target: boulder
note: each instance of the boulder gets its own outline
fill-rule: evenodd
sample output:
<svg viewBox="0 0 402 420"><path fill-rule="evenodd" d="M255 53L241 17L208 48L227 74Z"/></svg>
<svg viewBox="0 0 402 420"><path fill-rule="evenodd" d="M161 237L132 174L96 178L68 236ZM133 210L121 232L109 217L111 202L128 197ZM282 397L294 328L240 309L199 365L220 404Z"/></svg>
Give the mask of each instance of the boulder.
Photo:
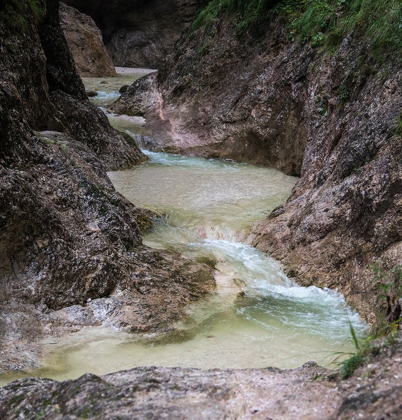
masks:
<svg viewBox="0 0 402 420"><path fill-rule="evenodd" d="M98 95L99 94L95 91L91 90L86 90L86 95L89 97L94 97Z"/></svg>
<svg viewBox="0 0 402 420"><path fill-rule="evenodd" d="M117 74L112 61L103 42L102 35L99 29L91 17L82 13L77 10L60 2L60 15L61 25L69 47L74 59L78 71L82 77L97 77L116 76Z"/></svg>

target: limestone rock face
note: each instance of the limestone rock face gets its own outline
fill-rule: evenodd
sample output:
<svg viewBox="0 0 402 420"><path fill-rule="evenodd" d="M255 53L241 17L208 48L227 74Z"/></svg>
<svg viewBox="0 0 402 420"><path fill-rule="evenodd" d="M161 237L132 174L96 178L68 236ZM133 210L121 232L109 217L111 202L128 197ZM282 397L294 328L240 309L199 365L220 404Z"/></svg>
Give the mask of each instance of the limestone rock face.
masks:
<svg viewBox="0 0 402 420"><path fill-rule="evenodd" d="M88 101L59 23L59 4L57 0L49 0L34 12L28 0L21 0L7 5L0 3L0 320L0 371L38 366L40 349L35 343L40 337L76 330L85 325L100 325L104 323L130 331L157 331L162 324L166 330L182 313L187 303L206 293L207 289L213 287L213 278L208 267L142 247L140 226L151 225L150 215L130 203L114 190L106 171L132 167L147 159L136 146L127 143L124 137L111 127L105 115ZM87 322L81 322L80 313L89 312ZM94 307L85 308L90 299ZM108 304L115 309L106 312Z"/></svg>
<svg viewBox="0 0 402 420"><path fill-rule="evenodd" d="M211 419L234 418L248 419L253 418L261 419L272 418L289 419L293 418L326 419L336 412L336 407L341 403L340 392L334 392L332 387L325 388L321 383L308 382L313 375L326 374L323 369L312 364L300 369L287 372L277 369L243 370L239 371L225 370L206 370L144 367L100 377L88 374L77 380L58 383L54 381L41 379L23 379L8 385L0 391L0 414L10 419L16 419L25 406L29 406L33 414L44 406L44 401L49 401L42 411L48 419L68 418L127 418L127 413L133 419L150 418Z"/></svg>
<svg viewBox="0 0 402 420"><path fill-rule="evenodd" d="M185 29L191 24L202 1L198 0L134 0L129 2L124 0L101 1L85 0L67 0L66 3L91 16L102 31L106 46L116 66L135 67L159 68L166 56L173 51L173 47Z"/></svg>
<svg viewBox="0 0 402 420"><path fill-rule="evenodd" d="M377 300L377 291L371 282L373 259L382 259L386 270L392 269L402 258L401 204L402 196L402 137L397 128L402 108L402 73L396 57L389 57L385 63L365 60L371 47L368 39L347 37L333 54L296 42L289 42L285 28L279 22L267 23L267 27L252 28L240 38L236 34L236 22L227 16L216 22L214 27L201 28L191 37L184 37L158 74L150 75L134 83L113 107L113 111L145 116L148 141L154 149L213 158L227 158L275 167L283 172L301 177L287 203L274 211L269 218L255 227L254 245L284 262L289 274L303 284L334 288L344 293L348 301L370 321L375 317L373 308L380 308L383 300Z"/></svg>
<svg viewBox="0 0 402 420"><path fill-rule="evenodd" d="M343 381L333 372L324 369L313 362L309 362L297 369L283 370L274 368L233 370L207 370L155 367L140 367L103 376L87 374L78 379L61 382L37 378L20 379L0 389L0 417L12 420L23 418L35 420L39 415L47 419L126 419L159 418L198 419L276 419L291 420L295 419L318 420L353 419L377 419L381 418L400 419L402 414L401 400L402 394L400 379L402 372L401 361L402 351L400 335L391 347L378 347L376 352L367 356L367 364L359 368L353 377Z"/></svg>
<svg viewBox="0 0 402 420"><path fill-rule="evenodd" d="M115 76L117 75L112 61L103 43L102 34L91 17L79 12L78 10L61 3L60 6L60 15L61 25L69 47L74 59L79 74L83 77L98 77Z"/></svg>

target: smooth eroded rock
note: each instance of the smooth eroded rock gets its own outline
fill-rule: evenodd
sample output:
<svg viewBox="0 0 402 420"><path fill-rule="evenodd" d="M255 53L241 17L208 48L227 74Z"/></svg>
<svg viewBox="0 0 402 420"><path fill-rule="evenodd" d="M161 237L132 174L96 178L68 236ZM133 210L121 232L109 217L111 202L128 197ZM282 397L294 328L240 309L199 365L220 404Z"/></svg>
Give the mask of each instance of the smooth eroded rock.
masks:
<svg viewBox="0 0 402 420"><path fill-rule="evenodd" d="M77 10L60 2L60 15L61 25L69 47L74 59L78 71L82 77L96 77L117 76L114 65L103 43L102 34L91 17L82 13Z"/></svg>

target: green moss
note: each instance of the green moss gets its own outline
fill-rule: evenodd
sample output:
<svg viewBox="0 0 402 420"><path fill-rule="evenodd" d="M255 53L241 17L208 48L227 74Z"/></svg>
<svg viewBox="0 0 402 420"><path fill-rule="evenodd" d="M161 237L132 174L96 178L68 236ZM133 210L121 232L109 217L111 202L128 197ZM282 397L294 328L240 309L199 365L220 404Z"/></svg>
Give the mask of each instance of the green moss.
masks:
<svg viewBox="0 0 402 420"><path fill-rule="evenodd" d="M138 225L142 234L144 234L151 229L153 224L152 220L148 215L144 214L141 214L140 212L136 214L135 218Z"/></svg>
<svg viewBox="0 0 402 420"><path fill-rule="evenodd" d="M46 1L44 0L28 0L30 6L33 13L36 24L40 24L44 19L46 15Z"/></svg>
<svg viewBox="0 0 402 420"><path fill-rule="evenodd" d="M6 28L13 32L20 31L20 33L28 28L31 21L31 14L33 15L35 26L41 23L46 15L46 0L11 0L0 13L0 21L4 22Z"/></svg>
<svg viewBox="0 0 402 420"><path fill-rule="evenodd" d="M137 150L138 150L138 146L134 138L132 137L128 134L124 132L120 132L120 133L124 138L129 145L133 148Z"/></svg>
<svg viewBox="0 0 402 420"><path fill-rule="evenodd" d="M396 133L397 135L402 137L402 113L397 119Z"/></svg>
<svg viewBox="0 0 402 420"><path fill-rule="evenodd" d="M88 417L91 411L91 409L87 409L85 410L84 410L81 416L81 418L86 419L88 419Z"/></svg>
<svg viewBox="0 0 402 420"><path fill-rule="evenodd" d="M343 85L340 85L338 89L338 95L340 99L342 104L345 104L349 99L349 92L347 87Z"/></svg>
<svg viewBox="0 0 402 420"><path fill-rule="evenodd" d="M0 21L4 22L5 27L11 31L23 31L28 27L28 23L26 19L27 12L26 8L26 4L22 1L16 0L11 0L0 13Z"/></svg>
<svg viewBox="0 0 402 420"><path fill-rule="evenodd" d="M22 394L12 396L8 402L8 405L9 407L18 405L19 404L26 398L26 394L20 393Z"/></svg>

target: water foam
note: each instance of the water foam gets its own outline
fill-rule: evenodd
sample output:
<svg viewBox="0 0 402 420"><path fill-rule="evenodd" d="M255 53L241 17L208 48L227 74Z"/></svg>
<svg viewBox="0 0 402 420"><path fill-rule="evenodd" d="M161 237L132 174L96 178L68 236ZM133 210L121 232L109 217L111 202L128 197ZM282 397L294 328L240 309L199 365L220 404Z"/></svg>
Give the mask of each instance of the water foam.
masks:
<svg viewBox="0 0 402 420"><path fill-rule="evenodd" d="M47 369L34 374L59 379L75 378L87 372L98 374L147 365L211 368L245 368L274 366L291 369L313 359L325 365L331 361L325 357L339 351L353 351L350 335L349 321L359 336L364 334L366 327L347 305L343 296L336 291L314 287L300 287L285 275L279 263L267 255L244 243L253 223L261 218L289 196L296 180L272 169L260 168L250 165L150 152L145 152L152 160L135 170L110 173L110 178L118 190L136 205L147 207L165 215L164 219L155 222L153 230L143 239L146 245L177 252L196 261L208 262L214 269L219 289L208 298L188 307L188 316L176 324L176 330L163 336L128 335L98 328L90 329L61 340Z"/></svg>
<svg viewBox="0 0 402 420"><path fill-rule="evenodd" d="M234 170L240 167L244 167L248 165L244 163L237 163L231 160L227 160L207 159L195 157L190 157L177 154L166 153L162 152L154 152L146 150L142 150L143 153L147 155L150 159L151 163L156 164L167 166L172 166L188 168L194 168L203 169L207 170L212 168L215 169L219 168L224 169Z"/></svg>

